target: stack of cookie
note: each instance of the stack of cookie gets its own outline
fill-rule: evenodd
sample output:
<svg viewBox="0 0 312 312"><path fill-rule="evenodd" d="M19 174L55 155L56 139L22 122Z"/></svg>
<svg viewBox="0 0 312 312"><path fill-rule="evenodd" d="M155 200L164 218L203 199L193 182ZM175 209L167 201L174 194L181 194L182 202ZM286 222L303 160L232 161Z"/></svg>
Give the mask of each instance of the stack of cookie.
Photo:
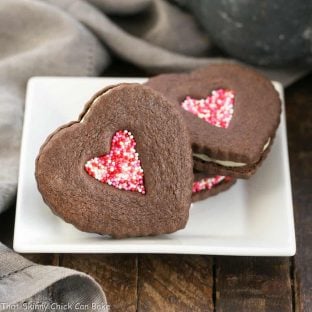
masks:
<svg viewBox="0 0 312 312"><path fill-rule="evenodd" d="M255 173L268 153L273 142L274 135L280 120L281 104L279 97L271 82L254 71L241 66L227 64L225 65L212 65L206 68L197 70L187 74L165 74L150 78L146 85L161 93L180 110L190 133L193 154L195 178L193 189L193 201L203 199L227 189L235 183L235 179L240 178L246 179Z"/></svg>
<svg viewBox="0 0 312 312"><path fill-rule="evenodd" d="M238 65L212 65L187 74L165 74L150 78L144 86L137 84L123 84L106 88L97 93L87 104L78 121L63 126L50 135L41 148L36 161L36 180L44 200L54 213L83 231L105 234L115 237L143 236L170 233L186 227L191 201L197 201L226 190L239 178L248 178L254 174L270 150L280 118L281 106L279 97L270 81L252 70Z"/></svg>

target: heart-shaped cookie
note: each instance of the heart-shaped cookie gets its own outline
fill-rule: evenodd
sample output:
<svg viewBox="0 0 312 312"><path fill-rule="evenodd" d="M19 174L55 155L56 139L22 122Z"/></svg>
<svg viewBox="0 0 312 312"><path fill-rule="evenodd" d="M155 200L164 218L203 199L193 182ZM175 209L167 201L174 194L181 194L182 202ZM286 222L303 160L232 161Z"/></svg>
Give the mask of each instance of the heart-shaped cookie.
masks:
<svg viewBox="0 0 312 312"><path fill-rule="evenodd" d="M146 85L160 92L180 109L190 132L194 159L194 166L197 170L206 172L212 175L226 175L241 178L247 178L254 173L269 151L280 119L281 103L277 92L270 81L252 69L243 66L232 64L224 64L220 65L211 65L187 74L164 74L149 79ZM223 97L226 92L230 92L227 97Z"/></svg>
<svg viewBox="0 0 312 312"><path fill-rule="evenodd" d="M147 87L136 84L123 84L100 91L87 105L78 122L69 123L53 133L42 146L36 162L36 177L39 189L45 201L55 213L81 230L120 237L153 235L173 232L184 227L188 219L188 214L191 201L193 176L192 152L187 129L178 110L160 94Z"/></svg>

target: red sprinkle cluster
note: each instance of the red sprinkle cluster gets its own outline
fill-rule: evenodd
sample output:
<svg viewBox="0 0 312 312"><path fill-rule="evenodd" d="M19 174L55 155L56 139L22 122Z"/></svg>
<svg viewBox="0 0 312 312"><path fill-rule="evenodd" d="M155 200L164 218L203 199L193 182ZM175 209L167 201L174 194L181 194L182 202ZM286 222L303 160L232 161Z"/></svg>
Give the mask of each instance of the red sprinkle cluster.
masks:
<svg viewBox="0 0 312 312"><path fill-rule="evenodd" d="M232 178L231 177L223 176L215 176L213 177L205 178L198 181L194 181L192 189L193 194L194 193L199 192L205 190L209 190L213 188L215 186L219 184L223 181L228 181Z"/></svg>
<svg viewBox="0 0 312 312"><path fill-rule="evenodd" d="M132 134L126 130L121 130L116 132L112 139L110 152L108 154L90 159L85 165L85 169L89 175L103 183L106 183L115 187L123 190L140 192L141 194L145 194L145 188L143 179L144 175L139 158L139 156L135 149L136 143Z"/></svg>
<svg viewBox="0 0 312 312"><path fill-rule="evenodd" d="M189 96L182 102L182 108L191 113L211 124L217 127L226 128L229 126L234 110L234 92L231 90L220 89L212 91L211 96L208 96L204 99L194 99Z"/></svg>

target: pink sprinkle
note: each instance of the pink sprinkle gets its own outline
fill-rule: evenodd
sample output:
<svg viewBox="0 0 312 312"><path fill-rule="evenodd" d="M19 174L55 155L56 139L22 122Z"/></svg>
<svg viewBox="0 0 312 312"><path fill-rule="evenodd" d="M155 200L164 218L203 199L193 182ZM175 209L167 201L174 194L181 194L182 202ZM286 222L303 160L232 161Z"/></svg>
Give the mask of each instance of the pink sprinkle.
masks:
<svg viewBox="0 0 312 312"><path fill-rule="evenodd" d="M226 128L229 126L234 110L234 92L231 90L219 89L217 90L213 90L210 96L208 96L204 99L194 99L189 96L187 96L185 100L181 103L182 108L191 113L211 124L217 127Z"/></svg>
<svg viewBox="0 0 312 312"><path fill-rule="evenodd" d="M108 154L94 158L86 162L85 169L89 175L102 182L120 189L139 192L145 195L145 190L143 178L144 174L138 154L135 149L136 143L131 133L126 130L121 130L116 132L112 139L110 152Z"/></svg>
<svg viewBox="0 0 312 312"><path fill-rule="evenodd" d="M223 181L228 181L232 178L224 176L223 176L214 176L216 177L211 177L202 179L198 181L194 181L192 189L193 194L194 193L199 192L205 190L210 190L215 186L219 184Z"/></svg>

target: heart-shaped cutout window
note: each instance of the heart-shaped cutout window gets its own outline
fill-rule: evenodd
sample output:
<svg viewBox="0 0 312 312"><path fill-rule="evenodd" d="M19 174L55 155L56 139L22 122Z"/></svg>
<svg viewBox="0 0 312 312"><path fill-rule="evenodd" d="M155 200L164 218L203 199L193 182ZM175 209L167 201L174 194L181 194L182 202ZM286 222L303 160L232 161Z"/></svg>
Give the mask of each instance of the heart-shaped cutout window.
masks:
<svg viewBox="0 0 312 312"><path fill-rule="evenodd" d="M105 183L119 189L138 192L145 195L144 178L144 174L139 157L139 155L136 151L136 142L132 134L126 130L120 130L115 133L112 139L110 152L108 154L96 157L86 162L85 167L86 172L91 176L103 183Z"/></svg>
<svg viewBox="0 0 312 312"><path fill-rule="evenodd" d="M199 118L214 126L224 128L228 128L232 118L234 110L234 106L235 100L234 91L225 89L218 89L212 91L210 95L205 98L199 99L195 99L189 96L187 96L181 105L183 109L195 115Z"/></svg>

